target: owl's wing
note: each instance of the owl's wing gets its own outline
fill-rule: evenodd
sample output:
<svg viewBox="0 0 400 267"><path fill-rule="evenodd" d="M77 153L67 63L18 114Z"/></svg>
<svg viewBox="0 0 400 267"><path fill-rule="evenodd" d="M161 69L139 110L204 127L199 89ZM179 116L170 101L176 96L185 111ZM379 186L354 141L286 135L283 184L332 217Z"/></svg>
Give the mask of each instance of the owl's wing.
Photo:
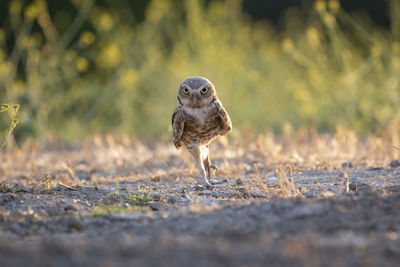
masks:
<svg viewBox="0 0 400 267"><path fill-rule="evenodd" d="M181 139L183 132L184 128L185 118L184 114L181 108L179 108L179 107L175 109L172 115L172 128L173 132L172 136L172 140L176 148L179 149L182 145Z"/></svg>
<svg viewBox="0 0 400 267"><path fill-rule="evenodd" d="M218 109L218 115L221 121L222 126L219 134L222 136L224 136L228 134L232 129L232 125L231 120L227 112L222 105L222 104L218 99L217 103Z"/></svg>

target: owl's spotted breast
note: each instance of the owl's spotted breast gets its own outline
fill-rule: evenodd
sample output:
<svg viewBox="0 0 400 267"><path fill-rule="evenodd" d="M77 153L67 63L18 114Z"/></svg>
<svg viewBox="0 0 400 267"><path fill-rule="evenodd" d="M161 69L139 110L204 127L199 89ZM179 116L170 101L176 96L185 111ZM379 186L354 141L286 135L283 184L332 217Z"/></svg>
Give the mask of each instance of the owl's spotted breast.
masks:
<svg viewBox="0 0 400 267"><path fill-rule="evenodd" d="M182 140L185 145L193 144L204 145L208 145L214 138L218 136L221 126L221 121L217 114L218 110L215 106L198 109L183 108L183 111L186 115L185 125L183 131L182 136Z"/></svg>

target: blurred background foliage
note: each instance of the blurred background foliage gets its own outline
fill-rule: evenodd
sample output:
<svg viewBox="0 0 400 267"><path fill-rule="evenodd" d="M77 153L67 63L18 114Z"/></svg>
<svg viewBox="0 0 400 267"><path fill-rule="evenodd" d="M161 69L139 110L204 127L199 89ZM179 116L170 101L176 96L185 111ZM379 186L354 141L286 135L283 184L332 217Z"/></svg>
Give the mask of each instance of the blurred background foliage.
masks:
<svg viewBox="0 0 400 267"><path fill-rule="evenodd" d="M324 131L333 131L339 125L364 133L375 132L391 123L399 121L400 97L400 0L380 1L385 16L378 15L376 20L362 12L349 12L338 0L294 1L296 5L277 5L275 9L266 9L272 17L263 17L262 6L271 1L207 0L99 1L89 0L51 1L39 0L31 1L2 1L0 23L0 101L6 103L19 103L21 107L19 118L21 123L16 130L16 138L57 136L70 142L94 133L125 133L136 137L170 139L170 116L176 104L176 92L181 81L187 77L197 75L208 77L215 85L221 99L229 113L236 129L273 130L279 133L284 125L291 124L295 129L308 127ZM0 131L10 124L4 116L0 120Z"/></svg>

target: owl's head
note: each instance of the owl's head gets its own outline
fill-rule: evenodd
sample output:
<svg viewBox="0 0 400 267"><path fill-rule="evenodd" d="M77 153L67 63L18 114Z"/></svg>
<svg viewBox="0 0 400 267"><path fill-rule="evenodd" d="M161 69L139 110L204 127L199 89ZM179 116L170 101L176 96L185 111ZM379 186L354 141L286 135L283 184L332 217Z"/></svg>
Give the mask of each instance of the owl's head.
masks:
<svg viewBox="0 0 400 267"><path fill-rule="evenodd" d="M178 102L184 106L192 108L199 108L207 106L214 100L215 100L217 96L216 91L214 86L208 79L201 77L191 77L184 80L181 84L178 91L177 96Z"/></svg>

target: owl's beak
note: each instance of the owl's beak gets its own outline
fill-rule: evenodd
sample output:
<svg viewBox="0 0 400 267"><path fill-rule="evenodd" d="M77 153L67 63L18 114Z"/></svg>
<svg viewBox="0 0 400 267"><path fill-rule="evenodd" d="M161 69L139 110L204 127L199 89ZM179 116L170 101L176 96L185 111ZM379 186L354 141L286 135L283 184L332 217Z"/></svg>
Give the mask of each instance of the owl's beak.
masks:
<svg viewBox="0 0 400 267"><path fill-rule="evenodd" d="M193 93L192 95L192 99L195 106L197 106L197 102L199 97L197 93Z"/></svg>

